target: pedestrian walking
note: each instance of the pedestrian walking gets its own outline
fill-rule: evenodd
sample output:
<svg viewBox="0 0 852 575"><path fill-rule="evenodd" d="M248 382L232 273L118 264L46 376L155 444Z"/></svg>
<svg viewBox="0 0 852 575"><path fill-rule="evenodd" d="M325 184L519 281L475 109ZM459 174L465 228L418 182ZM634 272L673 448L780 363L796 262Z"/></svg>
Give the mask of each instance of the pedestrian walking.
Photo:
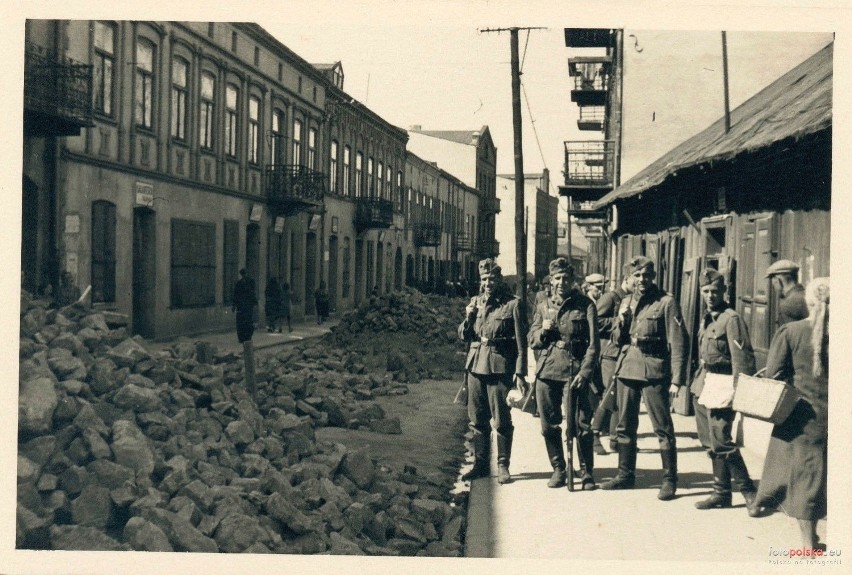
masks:
<svg viewBox="0 0 852 575"><path fill-rule="evenodd" d="M740 374L752 375L755 370L755 358L746 325L742 318L725 300L726 286L724 276L711 268L702 272L699 278L700 293L705 305L705 311L699 328L698 341L699 367L691 384L696 425L699 438L711 461L713 473L713 493L709 498L695 503L696 508L702 510L732 507L731 481L733 477L748 506L753 502L756 490L742 456L732 437L731 429L735 414L730 404L719 407L708 407L700 400L706 379L714 374L730 376L732 389Z"/></svg>
<svg viewBox="0 0 852 575"><path fill-rule="evenodd" d="M525 385L527 343L526 338L527 320L519 314L518 300L504 283L500 266L489 257L478 263L482 291L481 296L474 298L466 308L466 316L458 329L459 337L470 344L465 365L468 376L468 412L474 456L474 467L461 477L464 481L489 476L490 423L497 435L498 483L503 484L511 480L509 469L514 428L506 396L513 383L522 390Z"/></svg>
<svg viewBox="0 0 852 575"><path fill-rule="evenodd" d="M787 323L804 319L808 317L808 307L805 301L805 289L798 281L799 266L791 260L783 259L775 262L767 268L766 277L779 294L778 314L776 324L779 327Z"/></svg>
<svg viewBox="0 0 852 575"><path fill-rule="evenodd" d="M291 319L291 294L289 282L284 281L283 276L280 281L281 291L281 305L279 311L278 331L281 332L283 327L283 322L286 318L288 328L288 332L292 332Z"/></svg>
<svg viewBox="0 0 852 575"><path fill-rule="evenodd" d="M271 277L267 282L265 290L265 313L268 332L280 332L278 325L280 319L282 294L280 285L275 277Z"/></svg>
<svg viewBox="0 0 852 575"><path fill-rule="evenodd" d="M541 429L553 473L547 485L552 489L566 485L566 459L562 444L560 425L564 416L568 447L572 450L572 438L577 438L582 490L592 490L596 487L593 474L594 468L593 434L590 423L595 407L594 373L599 357L600 345L595 304L576 287L573 267L564 258L560 257L550 262L551 297L538 304L528 337L530 348L540 350L536 367L536 396ZM568 462L573 459L572 453L568 452Z"/></svg>
<svg viewBox="0 0 852 575"><path fill-rule="evenodd" d="M601 344L601 349L599 365L599 373L601 385L605 391L601 401L607 402L608 388L615 390L613 379L616 363L620 350L616 335L616 329L619 319L618 313L621 303L632 291L630 269L629 264L624 266L621 283L612 290L605 292L596 302L598 322L598 328ZM612 400L616 397L613 393L609 403L603 411L597 411L602 421L597 421L595 427L603 434L607 429L609 436L609 447L612 452L617 451L617 400Z"/></svg>
<svg viewBox="0 0 852 575"><path fill-rule="evenodd" d="M317 324L322 324L328 318L330 301L329 300L329 295L324 280L320 280L318 289L314 291L316 314L317 312Z"/></svg>
<svg viewBox="0 0 852 575"><path fill-rule="evenodd" d="M240 278L235 284L233 290L232 308L236 313L236 325L238 341L243 344L244 352L245 376L247 388L252 397L256 397L255 380L255 370L252 340L254 329L254 318L255 308L258 303L255 284L254 280L247 275L247 270L244 268L239 270Z"/></svg>
<svg viewBox="0 0 852 575"><path fill-rule="evenodd" d="M635 297L622 301L619 315L618 336L621 349L616 368L618 413L619 420L617 431L619 461L618 474L600 486L604 489L628 489L634 487L637 446L637 434L640 399L644 402L660 447L663 477L658 499L666 501L674 498L677 486L677 455L674 428L670 412L669 393L677 391L685 382L688 345L688 339L679 307L673 296L661 290L654 282L656 276L653 260L640 255L629 262Z"/></svg>
<svg viewBox="0 0 852 575"><path fill-rule="evenodd" d="M804 545L813 549L825 549L826 545L819 541L816 531L816 521L826 516L828 396L828 333L830 291L828 278L816 278L808 284L805 297L809 312L809 318L787 323L774 335L767 357L766 373L784 379L790 378L802 397L786 421L774 427L767 452L757 495L748 513L753 516L760 516L764 508L777 508L782 506L787 515L798 519Z"/></svg>

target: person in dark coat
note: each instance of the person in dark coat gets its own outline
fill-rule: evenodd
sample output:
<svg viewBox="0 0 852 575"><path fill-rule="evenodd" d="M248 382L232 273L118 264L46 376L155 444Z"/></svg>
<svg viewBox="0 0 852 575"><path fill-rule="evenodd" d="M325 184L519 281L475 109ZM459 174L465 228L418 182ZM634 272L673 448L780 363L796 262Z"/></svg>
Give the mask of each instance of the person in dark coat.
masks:
<svg viewBox="0 0 852 575"><path fill-rule="evenodd" d="M314 292L316 312L317 314L317 323L321 324L328 318L330 301L328 292L324 280L321 280L318 289Z"/></svg>
<svg viewBox="0 0 852 575"><path fill-rule="evenodd" d="M593 471L594 467L593 434L590 423L594 410L594 371L597 365L600 349L596 308L593 302L579 291L574 282L574 270L565 258L560 257L550 262L549 267L552 289L552 296L538 304L528 336L530 347L541 351L537 359L536 374L536 396L542 434L553 472L547 487L556 488L566 485L566 461L561 441L561 421L565 412L566 436L577 437L580 462L582 490L595 490Z"/></svg>
<svg viewBox="0 0 852 575"><path fill-rule="evenodd" d="M489 470L490 422L497 435L498 483L502 484L511 481L509 468L514 427L506 397L512 385L523 388L527 365L527 319L521 316L518 304L520 300L514 296L504 282L500 266L490 257L479 262L482 293L467 304L465 319L458 328L459 337L470 344L465 365L468 376L468 412L474 455L474 467L462 476L463 481L489 476Z"/></svg>
<svg viewBox="0 0 852 575"><path fill-rule="evenodd" d="M275 277L271 277L267 283L265 291L265 313L267 321L267 328L268 332L282 331L278 327L281 311L281 301L282 297L280 285Z"/></svg>
<svg viewBox="0 0 852 575"><path fill-rule="evenodd" d="M828 373L828 332L830 292L828 278L816 278L809 283L806 292L806 300L810 313L807 319L790 322L781 327L774 336L767 356L766 373L775 379L792 378L792 384L803 396L786 421L775 426L772 433L756 498L749 508L749 515L760 516L763 508L776 508L782 506L786 514L799 520L804 546L816 549L825 549L825 544L819 541L816 531L816 520L826 517L827 507L826 487L827 479Z"/></svg>
<svg viewBox="0 0 852 575"><path fill-rule="evenodd" d="M291 292L289 283L285 281L283 276L282 276L279 283L281 290L281 304L279 312L278 332L282 332L283 326L283 321L286 320L288 327L288 332L292 332L291 319Z"/></svg>
<svg viewBox="0 0 852 575"><path fill-rule="evenodd" d="M254 309L258 303L254 279L247 276L247 270L244 268L239 270L240 278L235 284L233 291L233 300L232 310L236 312L236 322L238 341L241 343L251 340L254 329Z"/></svg>
<svg viewBox="0 0 852 575"><path fill-rule="evenodd" d="M794 261L783 259L775 262L768 268L765 276L779 292L779 306L777 320L778 327L790 322L804 319L808 317L808 307L805 301L805 289L798 281L799 267Z"/></svg>
<svg viewBox="0 0 852 575"><path fill-rule="evenodd" d="M740 374L753 375L755 368L755 358L746 325L742 318L723 298L726 292L725 277L715 270L707 269L700 274L698 282L706 310L699 327L698 340L699 368L691 384L696 425L699 438L712 462L713 478L713 494L708 498L695 503L696 508L702 510L732 507L731 479L735 480L748 506L754 499L756 490L742 456L732 437L731 429L735 414L730 406L722 408L708 408L699 401L708 374L719 374L732 376L734 386Z"/></svg>
<svg viewBox="0 0 852 575"><path fill-rule="evenodd" d="M657 497L664 502L673 499L677 488L677 461L676 442L670 410L669 394L675 392L685 383L688 352L688 338L679 306L673 296L660 289L654 282L656 276L653 260L640 255L630 261L634 297L621 302L617 339L622 346L616 367L618 412L619 422L617 428L619 463L617 476L601 485L602 489L629 489L634 487L637 446L637 435L640 399L644 402L660 447L663 472L663 481Z"/></svg>

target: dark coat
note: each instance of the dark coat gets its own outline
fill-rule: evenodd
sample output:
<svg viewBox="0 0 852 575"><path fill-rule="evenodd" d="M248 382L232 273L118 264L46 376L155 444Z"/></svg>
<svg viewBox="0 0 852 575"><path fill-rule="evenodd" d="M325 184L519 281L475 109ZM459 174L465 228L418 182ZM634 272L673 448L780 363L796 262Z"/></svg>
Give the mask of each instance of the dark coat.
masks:
<svg viewBox="0 0 852 575"><path fill-rule="evenodd" d="M591 300L573 288L567 298L558 305L552 297L541 302L536 308L534 320L528 335L530 346L534 349L542 350L537 362L536 376L540 378L561 381L571 381L577 374L587 381L591 382L600 352L596 306ZM543 321L547 319L552 320L557 329L542 330Z"/></svg>
<svg viewBox="0 0 852 575"><path fill-rule="evenodd" d="M710 312L706 312L703 317L698 336L699 368L691 385L691 392L698 397L702 392L706 373L728 374L736 376L740 374L753 375L755 370L755 358L745 323L738 313L730 307L725 307L714 320Z"/></svg>
<svg viewBox="0 0 852 575"><path fill-rule="evenodd" d="M635 294L634 299L636 307L621 353L617 376L623 379L647 382L671 379L671 384L680 385L686 383L686 377L688 349L688 339L680 309L674 297L653 285L643 295ZM629 298L621 302L620 310L631 303ZM619 326L615 337L619 337L624 328ZM638 303L635 299L639 295Z"/></svg>
<svg viewBox="0 0 852 575"><path fill-rule="evenodd" d="M598 329L601 343L601 358L606 359L615 360L619 353L619 346L612 338L616 326L618 322L618 314L621 302L626 296L625 292L619 287L605 293L596 301Z"/></svg>
<svg viewBox="0 0 852 575"><path fill-rule="evenodd" d="M787 323L804 319L808 317L809 313L805 297L805 288L800 284L795 284L786 292L781 295L779 302L779 310L777 323L779 327Z"/></svg>
<svg viewBox="0 0 852 575"><path fill-rule="evenodd" d="M514 296L506 289L502 289L486 301L484 297L478 296L474 298L477 307L473 319L467 318L458 328L459 337L470 344L465 366L471 373L484 375L514 373L523 377L526 373L527 349L526 334L527 330L526 319L520 316L518 305L520 299Z"/></svg>

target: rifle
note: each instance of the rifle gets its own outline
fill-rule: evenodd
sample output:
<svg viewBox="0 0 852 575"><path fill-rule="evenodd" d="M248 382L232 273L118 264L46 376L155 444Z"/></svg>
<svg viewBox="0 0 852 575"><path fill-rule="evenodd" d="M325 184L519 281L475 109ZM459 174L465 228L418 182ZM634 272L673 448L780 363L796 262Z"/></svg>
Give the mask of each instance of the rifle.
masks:
<svg viewBox="0 0 852 575"><path fill-rule="evenodd" d="M468 402L468 377L469 373L465 367L465 372L463 382L456 394L453 403L455 404L467 406ZM470 303L478 306L480 302L480 296L473 296ZM466 348L465 357L466 359L470 349L470 342L468 342Z"/></svg>
<svg viewBox="0 0 852 575"><path fill-rule="evenodd" d="M579 409L577 395L577 389L570 387L569 396L571 414L566 413L566 461L567 485L569 492L574 492L574 474L573 457L575 428L579 414ZM565 384L570 386L570 383Z"/></svg>

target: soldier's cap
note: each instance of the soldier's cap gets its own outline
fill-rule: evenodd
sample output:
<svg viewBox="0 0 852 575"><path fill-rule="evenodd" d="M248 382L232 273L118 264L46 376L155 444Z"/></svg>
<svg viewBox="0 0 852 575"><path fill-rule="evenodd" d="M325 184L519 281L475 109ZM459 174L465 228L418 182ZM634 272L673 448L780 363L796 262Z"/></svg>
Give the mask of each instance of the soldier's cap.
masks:
<svg viewBox="0 0 852 575"><path fill-rule="evenodd" d="M500 277L502 274L502 268L497 264L493 258L486 258L479 262L478 266L480 278L492 277Z"/></svg>
<svg viewBox="0 0 852 575"><path fill-rule="evenodd" d="M573 274L574 271L572 266L565 257L558 257L550 262L549 267L549 271L550 277L558 273L566 273Z"/></svg>
<svg viewBox="0 0 852 575"><path fill-rule="evenodd" d="M702 271L699 277L699 287L704 287L710 285L714 283L718 283L724 285L725 279L723 275L716 270L712 269L706 269Z"/></svg>
<svg viewBox="0 0 852 575"><path fill-rule="evenodd" d="M606 282L606 278L602 274L598 273L592 273L594 274L587 275L584 280L586 284L603 284Z"/></svg>
<svg viewBox="0 0 852 575"><path fill-rule="evenodd" d="M629 268L629 274L631 274L644 269L647 269L653 272L654 270L654 262L650 258L643 256L637 256L632 259L628 262Z"/></svg>
<svg viewBox="0 0 852 575"><path fill-rule="evenodd" d="M775 262L769 266L766 272L765 278L769 278L778 274L795 274L799 271L799 267L794 261L783 259Z"/></svg>

